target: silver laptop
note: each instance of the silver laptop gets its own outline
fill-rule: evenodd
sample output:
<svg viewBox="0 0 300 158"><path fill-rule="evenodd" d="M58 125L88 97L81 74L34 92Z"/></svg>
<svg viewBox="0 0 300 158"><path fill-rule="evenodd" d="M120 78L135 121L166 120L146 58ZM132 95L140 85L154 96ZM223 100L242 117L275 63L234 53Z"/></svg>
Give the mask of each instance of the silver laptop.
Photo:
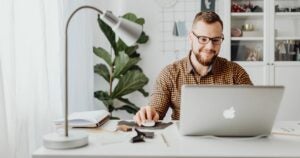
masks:
<svg viewBox="0 0 300 158"><path fill-rule="evenodd" d="M181 93L181 108L179 126L179 130L182 135L203 135L226 136L234 137L237 136L250 136L269 135L272 129L273 124L281 102L284 90L284 86L256 86L234 85L236 86L228 85L183 85Z"/></svg>

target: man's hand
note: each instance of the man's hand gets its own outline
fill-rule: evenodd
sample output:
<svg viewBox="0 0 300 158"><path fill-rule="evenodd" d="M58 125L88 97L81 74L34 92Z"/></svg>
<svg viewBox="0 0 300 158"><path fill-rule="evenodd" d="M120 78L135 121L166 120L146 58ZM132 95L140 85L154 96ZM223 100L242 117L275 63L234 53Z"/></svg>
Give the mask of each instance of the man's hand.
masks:
<svg viewBox="0 0 300 158"><path fill-rule="evenodd" d="M140 109L133 118L136 123L140 126L141 126L142 122L146 121L147 120L151 120L155 121L155 122L159 120L159 115L155 109L153 107L149 106L144 106L140 108Z"/></svg>

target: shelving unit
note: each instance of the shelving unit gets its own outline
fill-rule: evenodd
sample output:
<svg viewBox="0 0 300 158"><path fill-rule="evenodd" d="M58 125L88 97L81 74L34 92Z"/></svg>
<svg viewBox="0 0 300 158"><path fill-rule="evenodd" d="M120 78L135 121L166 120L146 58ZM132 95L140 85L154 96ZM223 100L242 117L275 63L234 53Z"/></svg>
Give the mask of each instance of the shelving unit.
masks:
<svg viewBox="0 0 300 158"><path fill-rule="evenodd" d="M226 38L231 40L224 41L227 46L224 52L228 52L223 55L230 60L235 61L238 63L247 71L255 85L281 85L285 86L285 92L282 103L281 111L285 112L288 111L291 113L279 113L278 119L283 119L292 120L291 116L297 116L297 112L294 111L299 104L300 84L300 4L300 0L231 0L227 0L225 4L225 12L227 12L225 28L224 33ZM256 36L246 37L242 34L241 37L231 37L231 28L238 28L242 30L242 25L246 24L246 23L254 25L254 30L258 29L260 33L259 32ZM244 4L248 4L249 2L262 8L262 12L257 13L249 12L233 13L231 10L231 2ZM262 58L258 61L247 61L247 49L242 48L246 46L252 49L261 49L260 54ZM295 9L299 8L299 12L290 12L292 8ZM276 12L279 11L286 11L289 10L289 12ZM236 56L239 54L240 58Z"/></svg>

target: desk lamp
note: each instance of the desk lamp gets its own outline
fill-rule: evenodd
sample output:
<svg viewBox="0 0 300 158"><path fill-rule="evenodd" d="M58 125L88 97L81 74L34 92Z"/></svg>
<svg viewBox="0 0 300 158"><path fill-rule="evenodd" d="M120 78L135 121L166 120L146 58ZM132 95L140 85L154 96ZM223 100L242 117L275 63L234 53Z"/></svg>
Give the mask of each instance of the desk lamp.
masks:
<svg viewBox="0 0 300 158"><path fill-rule="evenodd" d="M65 106L64 129L64 135L57 133L58 132L48 134L44 136L43 141L44 147L51 149L66 149L82 147L88 145L88 136L86 133L77 131L68 131L68 73L68 30L69 24L71 20L75 13L82 9L91 9L96 11L100 14L100 18L109 26L111 27L116 34L120 38L129 46L133 45L137 41L140 36L142 32L142 26L140 25L125 19L119 18L114 15L109 11L105 11L104 13L100 10L94 7L90 6L81 6L71 13L67 21L65 28Z"/></svg>

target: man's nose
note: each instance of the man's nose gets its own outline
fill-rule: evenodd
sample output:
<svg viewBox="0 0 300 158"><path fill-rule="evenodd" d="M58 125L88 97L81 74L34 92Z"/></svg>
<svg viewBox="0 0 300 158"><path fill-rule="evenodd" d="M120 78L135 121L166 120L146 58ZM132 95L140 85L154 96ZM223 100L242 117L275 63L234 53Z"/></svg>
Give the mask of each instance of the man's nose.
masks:
<svg viewBox="0 0 300 158"><path fill-rule="evenodd" d="M205 48L210 48L210 49L214 47L214 45L212 41L213 40L209 40L209 41L205 46Z"/></svg>

